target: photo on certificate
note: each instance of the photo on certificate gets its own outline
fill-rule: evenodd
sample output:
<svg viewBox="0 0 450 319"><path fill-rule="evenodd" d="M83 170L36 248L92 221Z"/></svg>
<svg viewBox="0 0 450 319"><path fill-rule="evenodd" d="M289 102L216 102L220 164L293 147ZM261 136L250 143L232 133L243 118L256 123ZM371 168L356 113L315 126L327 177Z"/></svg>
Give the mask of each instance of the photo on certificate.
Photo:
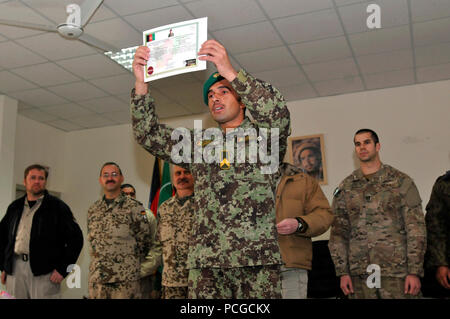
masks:
<svg viewBox="0 0 450 319"><path fill-rule="evenodd" d="M316 134L318 135L313 135L297 137L289 137L288 141L289 157L290 163L302 169L306 173L316 179L320 184L325 185L327 184L327 175L324 148L324 139L323 134Z"/></svg>
<svg viewBox="0 0 450 319"><path fill-rule="evenodd" d="M150 47L150 58L147 63L145 74L145 82L189 72L197 71L206 69L206 61L202 61L198 60L197 54L201 46L207 39L207 17L198 19L181 22L152 29L143 32L143 39L144 45Z"/></svg>

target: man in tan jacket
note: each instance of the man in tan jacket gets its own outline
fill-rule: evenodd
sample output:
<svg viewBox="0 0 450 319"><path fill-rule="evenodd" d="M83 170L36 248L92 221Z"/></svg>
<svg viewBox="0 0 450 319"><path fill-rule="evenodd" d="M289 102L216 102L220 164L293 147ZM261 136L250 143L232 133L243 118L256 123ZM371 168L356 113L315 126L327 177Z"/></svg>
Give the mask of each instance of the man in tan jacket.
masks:
<svg viewBox="0 0 450 319"><path fill-rule="evenodd" d="M283 299L305 299L307 295L308 270L311 270L312 260L312 242L311 237L319 236L328 230L333 221L333 215L328 201L315 179L296 167L284 162L280 167L281 178L276 191L276 217L279 245L284 264L281 268L282 294Z"/></svg>

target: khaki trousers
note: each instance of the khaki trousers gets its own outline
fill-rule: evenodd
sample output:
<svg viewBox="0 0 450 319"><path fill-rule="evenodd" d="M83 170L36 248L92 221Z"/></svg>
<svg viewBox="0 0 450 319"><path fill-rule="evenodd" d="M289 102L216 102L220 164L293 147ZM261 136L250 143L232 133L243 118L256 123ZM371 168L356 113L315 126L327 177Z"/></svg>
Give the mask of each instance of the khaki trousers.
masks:
<svg viewBox="0 0 450 319"><path fill-rule="evenodd" d="M18 299L57 299L61 298L60 291L60 284L57 284L50 281L51 273L38 276L34 276L31 270L30 263L29 261L24 261L18 256L14 257L13 275L8 275L6 281L6 289L8 293Z"/></svg>

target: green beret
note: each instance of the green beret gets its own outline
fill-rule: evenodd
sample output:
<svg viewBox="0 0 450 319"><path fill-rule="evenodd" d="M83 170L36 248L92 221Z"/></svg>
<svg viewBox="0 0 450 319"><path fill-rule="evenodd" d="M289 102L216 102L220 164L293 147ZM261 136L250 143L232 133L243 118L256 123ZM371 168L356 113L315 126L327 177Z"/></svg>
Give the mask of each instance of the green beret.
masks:
<svg viewBox="0 0 450 319"><path fill-rule="evenodd" d="M211 86L217 82L218 82L224 79L219 73L220 72L214 72L206 81L204 84L203 89L203 95L205 104L208 105L208 92Z"/></svg>

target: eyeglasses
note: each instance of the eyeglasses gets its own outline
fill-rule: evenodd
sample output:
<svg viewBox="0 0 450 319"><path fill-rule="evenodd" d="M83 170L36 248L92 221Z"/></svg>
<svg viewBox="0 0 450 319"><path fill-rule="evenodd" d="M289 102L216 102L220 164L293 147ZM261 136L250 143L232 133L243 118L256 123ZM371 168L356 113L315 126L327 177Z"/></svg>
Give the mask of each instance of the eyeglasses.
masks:
<svg viewBox="0 0 450 319"><path fill-rule="evenodd" d="M135 196L135 192L124 192L126 195L131 196Z"/></svg>
<svg viewBox="0 0 450 319"><path fill-rule="evenodd" d="M105 179L111 177L109 176L116 178L114 177L118 177L120 174L116 172L112 172L111 174L107 173L102 174L102 177L105 178Z"/></svg>

